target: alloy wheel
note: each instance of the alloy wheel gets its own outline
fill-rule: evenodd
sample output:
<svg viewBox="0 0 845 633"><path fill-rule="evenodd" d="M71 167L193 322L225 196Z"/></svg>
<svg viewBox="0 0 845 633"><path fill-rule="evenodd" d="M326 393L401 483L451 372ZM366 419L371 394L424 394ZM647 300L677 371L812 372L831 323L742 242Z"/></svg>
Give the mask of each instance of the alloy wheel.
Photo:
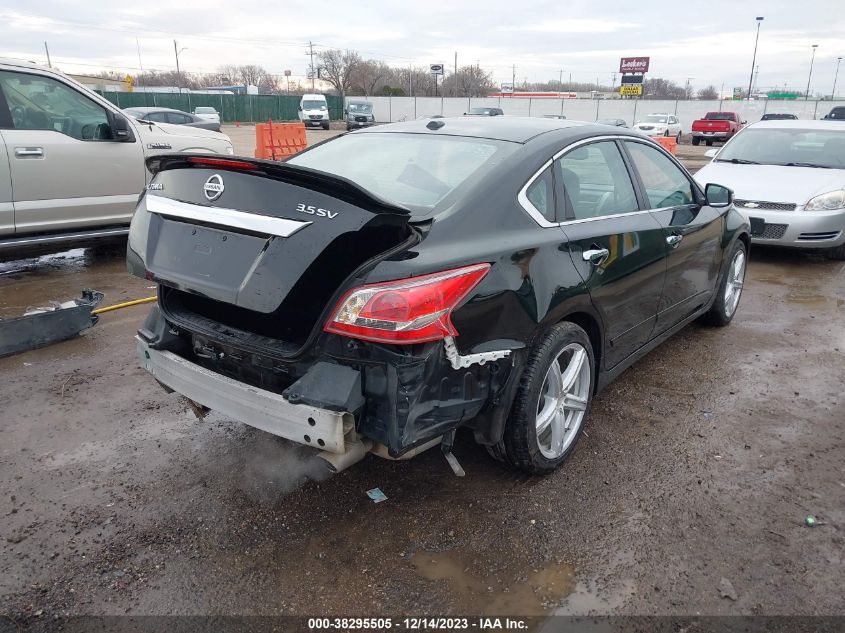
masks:
<svg viewBox="0 0 845 633"><path fill-rule="evenodd" d="M566 452L574 440L583 421L588 403L591 385L590 364L588 355L584 347L577 343L572 343L563 348L551 364L545 376L538 403L536 421L536 439L541 452L547 459L556 459Z"/></svg>
<svg viewBox="0 0 845 633"><path fill-rule="evenodd" d="M737 308L744 283L746 260L745 252L740 248L734 256L727 274L728 275L725 289L724 308L726 317L731 317Z"/></svg>

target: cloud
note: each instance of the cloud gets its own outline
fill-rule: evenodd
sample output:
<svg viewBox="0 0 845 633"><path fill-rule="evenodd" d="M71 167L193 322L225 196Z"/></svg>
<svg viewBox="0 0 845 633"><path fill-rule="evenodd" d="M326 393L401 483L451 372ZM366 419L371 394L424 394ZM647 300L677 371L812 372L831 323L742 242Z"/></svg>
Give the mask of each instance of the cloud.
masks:
<svg viewBox="0 0 845 633"><path fill-rule="evenodd" d="M639 27L638 23L608 20L575 18L564 20L550 20L500 27L496 30L504 32L535 32L565 34L576 34L609 33Z"/></svg>

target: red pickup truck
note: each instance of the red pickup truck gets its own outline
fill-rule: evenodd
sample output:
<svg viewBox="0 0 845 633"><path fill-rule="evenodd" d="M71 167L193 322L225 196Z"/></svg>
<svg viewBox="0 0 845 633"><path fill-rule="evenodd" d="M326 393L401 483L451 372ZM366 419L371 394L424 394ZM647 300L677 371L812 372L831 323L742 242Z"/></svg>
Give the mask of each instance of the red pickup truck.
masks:
<svg viewBox="0 0 845 633"><path fill-rule="evenodd" d="M703 119L694 120L691 127L692 141L692 145L699 145L703 139L709 147L714 141L720 141L724 142L728 140L734 135L745 125L746 121L742 121L740 115L734 112L708 112Z"/></svg>

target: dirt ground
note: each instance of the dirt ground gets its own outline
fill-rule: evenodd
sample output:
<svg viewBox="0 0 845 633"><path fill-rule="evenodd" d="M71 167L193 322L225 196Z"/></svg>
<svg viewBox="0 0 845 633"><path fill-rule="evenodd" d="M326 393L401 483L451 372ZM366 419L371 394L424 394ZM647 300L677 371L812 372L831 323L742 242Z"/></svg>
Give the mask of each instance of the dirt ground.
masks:
<svg viewBox="0 0 845 633"><path fill-rule="evenodd" d="M168 395L137 365L133 337L149 307L141 306L104 314L99 324L74 340L0 360L0 614L6 622L48 627L52 617L68 614L291 614L360 616L414 614L843 614L845 501L843 384L845 377L845 263L784 250L754 248L739 312L728 329L692 325L632 367L596 399L581 441L566 466L548 477L532 478L509 471L464 437L455 450L468 476L456 479L438 450L403 463L371 457L333 478L317 477L306 450L216 415L198 421L177 394ZM105 291L107 304L154 294L149 282L127 276L121 252L103 249L0 264L0 315L20 314L26 307L75 296L83 286ZM376 505L364 493L378 486L388 498ZM816 528L803 525L808 513L819 519Z"/></svg>

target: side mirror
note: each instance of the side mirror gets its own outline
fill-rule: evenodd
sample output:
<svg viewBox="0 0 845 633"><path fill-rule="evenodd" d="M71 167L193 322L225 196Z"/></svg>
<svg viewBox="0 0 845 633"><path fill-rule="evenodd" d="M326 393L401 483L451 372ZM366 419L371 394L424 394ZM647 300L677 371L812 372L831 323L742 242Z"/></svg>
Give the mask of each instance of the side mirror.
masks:
<svg viewBox="0 0 845 633"><path fill-rule="evenodd" d="M713 208L725 208L732 204L733 200L733 193L731 189L714 183L708 183L705 188L705 200L707 205Z"/></svg>
<svg viewBox="0 0 845 633"><path fill-rule="evenodd" d="M135 139L132 127L127 118L120 114L115 113L111 115L110 125L113 137L114 140L118 142L134 142Z"/></svg>
<svg viewBox="0 0 845 633"><path fill-rule="evenodd" d="M300 112L303 111L303 108L301 104L298 108L298 109Z"/></svg>
<svg viewBox="0 0 845 633"><path fill-rule="evenodd" d="M718 154L720 150L715 148L713 149L707 150L704 155L709 158L715 158Z"/></svg>

